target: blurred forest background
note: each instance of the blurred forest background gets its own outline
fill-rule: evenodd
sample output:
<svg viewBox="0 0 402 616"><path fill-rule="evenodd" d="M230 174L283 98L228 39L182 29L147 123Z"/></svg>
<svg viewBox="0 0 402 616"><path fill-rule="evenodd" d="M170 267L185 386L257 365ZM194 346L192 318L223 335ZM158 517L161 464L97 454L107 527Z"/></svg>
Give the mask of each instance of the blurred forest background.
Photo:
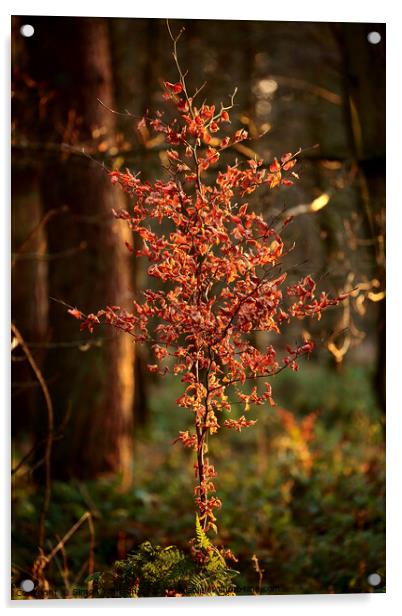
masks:
<svg viewBox="0 0 402 616"><path fill-rule="evenodd" d="M84 522L47 566L46 576L58 596L69 596L92 570L103 570L147 538L161 545L176 544L185 548L193 532L192 465L189 452L171 443L186 426L187 416L174 402L181 392L181 383L147 374L148 348L135 347L129 336L105 329L102 336L82 334L57 298L90 313L110 303L129 307L133 295L149 285L144 268L127 251L128 230L110 211L128 206L123 193L111 185L102 166L142 171L142 178L158 178L167 153L159 137L138 129L134 116L163 107L161 81L177 79L166 22L158 19L19 17L12 18L12 420L13 577L15 585L29 576L40 547L48 554L64 534L84 516ZM290 189L274 191L264 203L253 203L267 217L292 213L296 218L287 230L286 241L297 243L292 258L294 280L311 271L324 291L352 291L343 307L326 313L320 322L304 323L281 338L283 347L308 332L318 343L312 358L302 365L299 373L282 373L272 383L277 408L256 410L257 426L246 433L224 434L211 456L220 472L216 486L223 501L218 540L238 555L239 593L306 593L383 591L385 574L384 501L385 364L385 25L245 21L171 20L174 32L185 26L178 50L192 89L207 81L204 94L210 104L226 101L237 85L233 123L248 130L252 140L233 149L233 158L248 156L253 150L266 160L305 147L299 166L300 181ZM36 29L32 38L21 37L20 27L28 22ZM374 30L382 35L379 44L370 44L366 36ZM366 579L374 572L382 577L375 588Z"/></svg>

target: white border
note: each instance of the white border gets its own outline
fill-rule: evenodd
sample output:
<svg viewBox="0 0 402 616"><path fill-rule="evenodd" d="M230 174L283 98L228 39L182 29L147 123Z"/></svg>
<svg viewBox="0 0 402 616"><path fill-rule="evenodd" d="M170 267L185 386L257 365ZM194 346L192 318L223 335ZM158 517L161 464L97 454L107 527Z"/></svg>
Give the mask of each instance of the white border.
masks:
<svg viewBox="0 0 402 616"><path fill-rule="evenodd" d="M388 406L387 431L387 594L355 595L322 595L200 599L149 599L132 601L122 600L65 601L29 602L14 602L12 606L36 611L41 609L66 610L92 608L112 610L116 608L177 610L190 609L195 612L227 611L233 614L251 608L262 615L266 611L285 614L298 612L301 616L328 613L352 614L364 611L365 616L374 615L397 605L402 576L401 557L402 552L401 509L402 498L400 460L402 429L402 405L399 382L401 378L401 284L401 208L401 122L402 99L401 74L401 22L398 18L397 2L391 0L356 2L341 0L314 2L310 0L286 0L282 3L255 0L254 3L223 0L205 0L195 3L174 1L149 3L121 0L118 4L73 0L58 6L54 1L30 1L4 2L1 15L2 41L1 83L5 90L0 98L3 108L0 117L4 148L0 180L4 198L0 209L2 237L1 249L2 319L2 350L1 391L6 392L2 406L4 421L1 432L4 441L0 460L4 468L2 475L4 491L1 510L3 537L0 561L3 604L9 609L9 557L7 553L10 542L9 505L9 407L9 256L10 192L9 169L9 68L10 14L90 16L151 17L233 19L255 19L297 21L387 22L387 258L388 309L387 314L387 384Z"/></svg>
<svg viewBox="0 0 402 616"><path fill-rule="evenodd" d="M192 4L190 1L174 0L167 2L156 1L147 3L124 0L119 0L117 12L110 3L104 4L94 0L81 1L77 0L72 0L60 7L49 1L16 1L7 3L11 6L11 14L85 16L153 17L223 19L249 20L253 19L293 21L333 21L358 22L362 21L375 23L388 21L396 12L391 0L384 0L380 3L373 1L362 4L350 2L350 0L337 0L331 4L323 2L289 0L282 3L257 0L252 3L244 3L233 0L204 0Z"/></svg>

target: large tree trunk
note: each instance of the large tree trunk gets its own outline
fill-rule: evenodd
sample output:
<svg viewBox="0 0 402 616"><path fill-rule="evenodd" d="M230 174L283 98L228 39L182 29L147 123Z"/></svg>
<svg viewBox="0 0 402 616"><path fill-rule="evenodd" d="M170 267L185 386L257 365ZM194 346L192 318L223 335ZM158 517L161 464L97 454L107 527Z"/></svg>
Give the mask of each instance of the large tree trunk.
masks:
<svg viewBox="0 0 402 616"><path fill-rule="evenodd" d="M99 415L92 416L88 437L88 451L84 461L95 472L111 470L121 472L124 484L130 481L131 474L134 385L134 343L128 335L119 334L113 338L109 347L105 376L103 384L104 394ZM97 98L110 108L114 107L111 58L106 20L86 20L79 29L85 44L82 69L85 82L83 86L86 94L84 103L83 116L84 124L92 131L97 128L106 128L108 134L112 136L115 130L114 115L99 104ZM105 225L97 256L103 271L102 260L109 260L108 269L103 275L103 287L100 291L98 301L122 305L129 309L131 295L131 278L129 256L125 243L130 240L129 228L117 221ZM93 204L107 219L111 216L112 208L119 209L126 206L123 193L113 188L106 178L99 179L99 173L92 170L88 178L88 194ZM90 276L87 283L91 284Z"/></svg>
<svg viewBox="0 0 402 616"><path fill-rule="evenodd" d="M61 220L56 218L48 224L48 251L67 256L49 262L49 295L77 306L85 313L93 312L106 305L118 305L129 308L132 295L132 275L128 251L124 243L130 239L128 227L113 218L112 210L126 207L125 196L111 184L103 168L85 157L57 152L57 144L67 141L92 145L95 139L112 143L115 135L115 116L104 107L114 107L112 67L107 20L94 18L28 18L35 28L29 50L36 73L32 76L49 93L54 93L42 117L40 142L55 145L45 148L42 182L43 201L47 210L68 206L68 212ZM119 473L125 485L129 484L132 472L134 373L135 346L128 335L110 330L101 331L88 340L89 344L70 346L66 343L86 337L79 333L79 325L58 303L50 302L51 343L63 342L60 346L49 349L46 366L46 375L54 405L57 431L67 412L70 416L62 439L55 441L52 459L52 475L61 478L69 477L92 478L100 474ZM38 439L44 435L38 418Z"/></svg>
<svg viewBox="0 0 402 616"><path fill-rule="evenodd" d="M41 163L20 148L16 148L12 155L12 195L11 236L12 320L31 349L36 364L41 370L44 357L44 349L48 332L48 270L46 221L40 188ZM43 399L39 384L20 345L12 352L12 436L25 436L29 437L38 418L36 412L38 401ZM29 70L29 57L24 42L14 20L13 27L13 71L12 78L14 95L12 105L13 143L16 134L20 136L20 141L31 142L36 141L37 128L29 94L26 76Z"/></svg>

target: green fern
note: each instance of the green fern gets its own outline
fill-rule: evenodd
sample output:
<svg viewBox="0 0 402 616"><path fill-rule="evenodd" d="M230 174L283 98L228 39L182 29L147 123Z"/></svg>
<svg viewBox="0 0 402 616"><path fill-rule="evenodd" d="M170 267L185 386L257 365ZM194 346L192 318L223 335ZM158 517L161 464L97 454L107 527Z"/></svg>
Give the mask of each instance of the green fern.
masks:
<svg viewBox="0 0 402 616"><path fill-rule="evenodd" d="M154 546L148 541L142 544L124 560L116 561L110 572L98 573L88 578L87 582L92 580L92 597L149 597L164 596L175 593L184 596L210 596L234 594L235 586L232 578L238 573L228 568L224 559L217 549L212 544L201 527L200 523L196 519L196 539L198 549L204 550L207 557L203 564L194 561L190 555L185 555L176 545L165 548Z"/></svg>
<svg viewBox="0 0 402 616"><path fill-rule="evenodd" d="M195 526L197 543L197 547L205 551L209 558L206 564L207 569L210 571L216 571L220 568L226 568L226 561L215 546L210 541L202 527L199 518L197 513Z"/></svg>
<svg viewBox="0 0 402 616"><path fill-rule="evenodd" d="M196 514L195 523L196 536L198 545L198 547L204 549L204 550L208 550L212 545L201 525L198 514Z"/></svg>

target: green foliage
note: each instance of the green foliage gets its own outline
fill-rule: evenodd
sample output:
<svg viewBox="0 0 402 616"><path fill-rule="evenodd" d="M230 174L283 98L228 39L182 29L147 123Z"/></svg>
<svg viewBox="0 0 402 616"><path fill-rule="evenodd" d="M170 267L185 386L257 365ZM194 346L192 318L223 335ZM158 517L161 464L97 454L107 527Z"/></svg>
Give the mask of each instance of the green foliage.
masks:
<svg viewBox="0 0 402 616"><path fill-rule="evenodd" d="M277 409L260 410L258 430L239 434L228 431L214 455L220 467L220 492L223 497L221 542L232 549L240 561L235 567L241 574L234 578L236 595L251 594L259 589L258 576L250 559L255 553L263 571L261 593L384 592L384 583L373 589L367 581L369 574L377 572L385 579L385 556L384 457L382 415L376 404L370 371L350 364L342 373L335 373L327 366L310 361L302 372L294 374L292 385L280 374L276 385L278 406L292 411L298 424L312 411L318 412L311 441L305 444L285 429ZM167 406L176 393L155 386L151 401L152 420L147 430L137 437L135 487L123 492L116 478L101 478L92 482L54 482L51 501L46 523L48 538L64 534L87 509L93 510L96 536L95 570L109 571L123 549L128 553L151 537L153 545L174 544L186 554L187 530L194 522L189 473L185 472L192 453L166 441L166 433L175 435L181 424L177 408ZM43 496L22 470L14 480L13 561L17 589L32 565L32 554L36 554L37 521ZM65 547L72 581L76 578L88 556L89 530L83 527L71 539ZM64 564L57 556L47 570L49 585L64 597L66 592L61 572ZM183 567L196 565L187 556ZM54 546L56 539L51 539L47 548ZM312 467L305 466L309 454Z"/></svg>
<svg viewBox="0 0 402 616"><path fill-rule="evenodd" d="M227 567L225 560L218 551L209 541L198 522L197 537L197 549L202 550L205 558L201 564L195 558L187 555L175 546L166 547L154 546L148 541L143 543L131 554L124 560L115 562L111 572L97 573L86 581L92 581L92 594L96 597L132 597L185 596L210 596L234 594L235 587L232 579L237 573Z"/></svg>
<svg viewBox="0 0 402 616"><path fill-rule="evenodd" d="M196 534L197 542L200 548L201 548L205 550L211 549L212 545L209 539L202 528L200 522L198 514L196 514Z"/></svg>

